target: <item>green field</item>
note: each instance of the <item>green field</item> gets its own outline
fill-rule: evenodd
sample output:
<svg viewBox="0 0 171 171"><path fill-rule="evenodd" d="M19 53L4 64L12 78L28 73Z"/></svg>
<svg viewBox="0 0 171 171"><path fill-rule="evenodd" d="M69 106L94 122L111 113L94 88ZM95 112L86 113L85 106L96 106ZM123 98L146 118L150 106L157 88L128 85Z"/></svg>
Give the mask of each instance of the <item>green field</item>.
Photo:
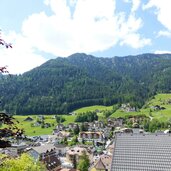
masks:
<svg viewBox="0 0 171 171"><path fill-rule="evenodd" d="M94 106L84 107L74 111L76 113L81 113L90 111L94 111L98 110L100 112L106 110L112 110L113 106L108 106L96 105Z"/></svg>
<svg viewBox="0 0 171 171"><path fill-rule="evenodd" d="M143 112L143 110L142 110L139 112L124 112L119 109L109 117L116 118L123 117L123 118L127 116L128 115L134 116L144 114L148 116L149 116L148 112Z"/></svg>
<svg viewBox="0 0 171 171"><path fill-rule="evenodd" d="M171 94L159 94L155 96L155 98L148 102L147 105L148 109L151 106L157 105L161 106L165 108L164 110L154 111L152 112L152 116L157 119L164 121L167 121L171 119L171 102L170 104L166 103L169 101L167 100L171 100Z"/></svg>
<svg viewBox="0 0 171 171"><path fill-rule="evenodd" d="M17 115L13 117L16 118L19 122L18 126L19 128L23 128L25 130L25 134L29 136L42 135L51 134L53 129L54 129L57 124L55 118L54 120L54 115L44 115L45 119L44 121L45 123L49 123L53 125L55 125L48 128L41 128L41 126L36 126L32 127L31 124L36 122L37 118L37 116L35 115L21 116ZM62 116L66 119L66 121L62 123L65 125L69 123L74 122L76 116L72 115L59 115ZM34 119L33 121L24 121L28 116Z"/></svg>
<svg viewBox="0 0 171 171"><path fill-rule="evenodd" d="M57 124L55 118L54 120L54 115L44 115L45 119L44 121L45 123L49 123L55 126L52 126L48 128L41 128L41 126L36 126L32 127L31 124L36 122L37 118L37 115L28 115L22 116L17 115L13 116L19 121L18 127L23 128L25 130L25 134L29 136L43 135L47 134L51 134L53 129L54 129ZM74 111L76 114L74 115L59 115L64 117L66 121L62 123L65 125L70 124L68 123L73 123L75 120L77 112L78 113L80 113L90 111L97 111L98 109L98 113L99 119L103 118L103 114L102 111L107 110L112 110L112 106L107 106L109 107L103 106L89 106L91 107L86 107L78 109L79 110ZM33 121L24 121L28 116L34 119Z"/></svg>
<svg viewBox="0 0 171 171"><path fill-rule="evenodd" d="M113 109L113 106L107 106L97 105L93 105L95 106L84 107L74 111L76 114L81 113L87 112L92 111L90 112L96 111L98 116L99 120L104 120L103 110L104 111L109 110L109 111Z"/></svg>
<svg viewBox="0 0 171 171"><path fill-rule="evenodd" d="M138 111L140 112L124 112L119 109L110 116L110 117L114 117L116 118L120 117L124 117L128 115L137 115L144 114L147 116L151 116L152 119L158 119L162 121L166 121L171 120L171 103L167 103L170 98L171 100L171 94L158 94L151 100L146 103L143 108ZM53 129L54 129L57 124L55 118L54 120L54 115L44 115L45 119L45 123L49 123L53 125L55 125L48 128L42 128L39 126L35 127L31 127L31 123L35 123L37 119L37 116L35 115L28 115L35 120L31 121L25 121L23 120L29 116L20 116L16 115L15 117L20 123L17 125L21 128L24 128L25 132L25 134L31 136L40 135L51 134ZM91 111L97 111L98 117L99 115L99 120L104 119L103 112L103 111L108 110L112 110L112 106L105 106L95 105L97 106L92 106L81 108L77 110L73 111L75 112L75 115L59 115L62 116L67 120L62 124L66 125L66 124L74 122L75 119L78 112L79 113ZM156 105L158 105L165 108L164 110L159 110L157 111L152 108L152 107Z"/></svg>
<svg viewBox="0 0 171 171"><path fill-rule="evenodd" d="M167 104L167 102L170 98L171 100L171 94L159 94L157 95L153 98L153 99L146 103L142 109L141 108L139 112L124 112L119 109L114 113L110 116L112 117L116 117L114 118L121 117L125 117L127 115L136 115L145 114L146 116L150 116L151 114L152 118L161 120L162 121L166 121L170 120L171 116L171 104ZM155 110L154 111L153 106L155 106L158 105L165 108L164 110Z"/></svg>

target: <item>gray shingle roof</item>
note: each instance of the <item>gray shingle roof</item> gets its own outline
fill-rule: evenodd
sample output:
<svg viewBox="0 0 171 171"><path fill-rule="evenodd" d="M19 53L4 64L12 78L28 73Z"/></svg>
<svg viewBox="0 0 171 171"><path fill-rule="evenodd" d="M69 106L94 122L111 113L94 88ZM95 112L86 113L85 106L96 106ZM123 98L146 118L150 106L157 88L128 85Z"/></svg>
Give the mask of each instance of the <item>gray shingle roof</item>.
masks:
<svg viewBox="0 0 171 171"><path fill-rule="evenodd" d="M34 147L32 148L40 154L45 153L48 151L50 151L56 149L56 147L52 144L45 144L47 145L36 146L38 147Z"/></svg>
<svg viewBox="0 0 171 171"><path fill-rule="evenodd" d="M154 134L145 134L147 135L139 134L119 134L116 136L116 140L115 147L113 153L113 157L112 162L111 171L171 171L171 136L163 134L158 135Z"/></svg>

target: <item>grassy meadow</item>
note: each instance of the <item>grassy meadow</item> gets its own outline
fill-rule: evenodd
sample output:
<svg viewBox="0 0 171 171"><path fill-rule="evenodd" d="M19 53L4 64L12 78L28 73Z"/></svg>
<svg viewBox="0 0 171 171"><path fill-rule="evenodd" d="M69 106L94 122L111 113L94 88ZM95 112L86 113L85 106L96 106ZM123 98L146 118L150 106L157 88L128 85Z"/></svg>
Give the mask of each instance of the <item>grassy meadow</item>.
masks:
<svg viewBox="0 0 171 171"><path fill-rule="evenodd" d="M162 121L166 121L170 120L171 116L171 102L169 105L168 102L169 98L171 101L171 94L158 94L151 100L146 103L142 109L141 109L137 112L124 112L119 109L114 113L110 116L115 118L120 117L125 117L127 115L135 115L146 114L144 115L149 116L155 119L158 119ZM154 111L153 106L155 106L158 105L165 108L164 110L155 110Z"/></svg>
<svg viewBox="0 0 171 171"><path fill-rule="evenodd" d="M35 123L37 120L38 116L34 115L29 115L23 116L15 115L14 118L19 121L18 127L21 128L23 128L25 130L25 134L29 136L43 135L50 134L51 134L53 130L57 124L56 120L54 119L54 115L44 115L45 119L44 122L46 123L50 123L51 125L51 127L47 128L41 128L41 126L36 126L32 127L31 124ZM67 120L62 123L65 125L69 123L74 122L76 116L72 115L59 115L62 116ZM24 121L27 117L30 117L34 120L32 121Z"/></svg>
<svg viewBox="0 0 171 171"><path fill-rule="evenodd" d="M136 115L145 114L145 115L150 117L153 119L158 119L162 121L166 121L171 120L171 94L159 94L145 104L144 107L137 112L124 112L119 109L110 116L116 118L120 117L124 117L128 115ZM54 120L54 115L44 115L45 118L44 122L46 123L50 123L52 126L48 128L41 128L41 126L36 126L32 127L31 124L36 122L37 120L37 115L33 115L21 116L15 115L17 116L13 116L20 122L18 125L19 127L24 129L26 135L31 136L40 135L51 134L53 129L54 129L57 124L55 118ZM99 115L99 120L100 120L104 119L103 112L103 111L108 110L112 110L112 106L104 106L97 105L93 106L85 107L75 110L73 115L59 115L64 117L66 121L62 123L65 125L69 123L74 122L77 114L84 112L93 111L97 111L98 117ZM158 105L165 108L164 110L155 110L154 111L153 106L154 106ZM29 116L34 119L32 120L34 121L23 121Z"/></svg>
<svg viewBox="0 0 171 171"><path fill-rule="evenodd" d="M90 112L96 111L98 116L99 121L100 120L104 120L103 110L104 111L109 110L109 111L113 109L113 106L105 106L99 105L95 105L93 106L85 107L78 109L74 111L76 114L87 112L92 111Z"/></svg>
<svg viewBox="0 0 171 171"><path fill-rule="evenodd" d="M167 102L169 101L171 102L171 94L159 94L157 95L156 95L154 99L153 99L147 103L147 107L148 109L152 106L158 105L165 108L164 110L154 111L151 112L152 116L153 117L160 120L165 121L170 120L171 118L171 103L169 103Z"/></svg>
<svg viewBox="0 0 171 171"><path fill-rule="evenodd" d="M29 136L30 136L42 135L51 134L53 129L54 129L57 124L56 120L54 119L54 115L44 115L45 119L44 121L45 123L49 123L55 126L52 126L48 128L41 128L41 126L36 126L32 127L31 124L35 123L37 121L38 115L26 115L22 116L20 115L15 115L14 118L16 118L19 122L18 127L23 128L25 130L25 134ZM59 115L65 118L65 122L64 120L63 124L66 125L75 121L76 115L79 113L91 111L95 111L99 110L98 115L100 119L103 118L103 113L100 111L108 110L112 110L112 106L101 106L95 105L97 106L92 106L81 108L75 111L75 115ZM34 120L32 121L24 121L27 117L30 117Z"/></svg>
<svg viewBox="0 0 171 171"><path fill-rule="evenodd" d="M84 107L74 111L76 113L81 113L90 111L94 111L98 110L100 114L100 111L108 110L112 110L112 106L104 106L100 105L96 105L94 106Z"/></svg>

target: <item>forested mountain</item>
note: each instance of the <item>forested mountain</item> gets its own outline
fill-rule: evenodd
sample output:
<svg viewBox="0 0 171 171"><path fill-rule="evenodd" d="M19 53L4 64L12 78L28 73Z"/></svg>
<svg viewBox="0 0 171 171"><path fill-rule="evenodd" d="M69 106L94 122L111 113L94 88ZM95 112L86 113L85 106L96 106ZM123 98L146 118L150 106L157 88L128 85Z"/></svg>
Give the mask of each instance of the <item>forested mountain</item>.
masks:
<svg viewBox="0 0 171 171"><path fill-rule="evenodd" d="M159 92L170 92L171 88L171 54L165 54L160 55L152 54L146 54L134 56L121 57L105 58L96 57L89 55L76 53L66 58L59 57L48 61L42 65L30 71L18 76L0 76L0 110L6 109L7 111L18 114L44 114L67 113L79 107L97 104L111 105L111 104L128 102L140 108L148 98Z"/></svg>

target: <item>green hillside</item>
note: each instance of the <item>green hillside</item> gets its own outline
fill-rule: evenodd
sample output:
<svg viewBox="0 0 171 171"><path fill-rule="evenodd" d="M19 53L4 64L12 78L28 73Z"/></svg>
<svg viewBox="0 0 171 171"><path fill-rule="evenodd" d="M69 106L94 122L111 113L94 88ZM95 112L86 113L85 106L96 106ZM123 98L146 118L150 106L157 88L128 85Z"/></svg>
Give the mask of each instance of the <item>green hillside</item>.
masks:
<svg viewBox="0 0 171 171"><path fill-rule="evenodd" d="M159 94L155 96L154 97L154 98L146 103L140 110L141 111L135 112L123 112L123 111L119 109L114 113L110 116L113 117L124 117L128 115L137 115L146 114L144 115L149 116L154 119L159 119L161 121L167 121L171 120L171 103L168 102L171 102L171 94ZM166 108L162 110L154 109L154 106L158 106Z"/></svg>
<svg viewBox="0 0 171 171"><path fill-rule="evenodd" d="M115 117L116 118L121 117L141 115L144 114L152 119L157 119L160 121L165 121L163 122L171 121L171 94L159 94L155 96L154 97L154 98L149 101L147 101L145 105L137 112L124 112L119 109L110 116L111 118ZM32 136L39 135L51 134L53 129L54 129L57 124L56 120L54 119L54 115L44 115L45 120L45 123L50 123L52 127L46 128L41 128L41 126L37 126L33 127L30 125L37 121L38 116L34 115L28 115L22 116L16 115L18 116L14 116L20 123L17 125L21 128L24 128L26 135ZM76 117L77 113L81 113L91 111L95 111L98 113L99 119L103 119L104 121L104 117L103 112L107 110L111 111L113 108L113 106L104 106L94 105L96 106L91 106L78 109L72 112L76 114L72 115L59 115L65 118L65 120L63 123L65 126L66 124L74 122ZM160 110L156 110L152 107L157 106L163 107L166 109ZM28 117L32 117L33 121L23 121Z"/></svg>
<svg viewBox="0 0 171 171"><path fill-rule="evenodd" d="M54 119L54 115L44 115L44 122L46 123L50 123L51 125L51 127L47 128L41 128L41 126L30 126L35 123L36 123L38 116L34 115L31 115L21 116L18 115L13 117L20 122L16 125L20 128L23 128L25 130L25 134L29 136L41 135L52 134L53 129L54 129L57 124L56 120ZM65 118L65 121L62 123L65 125L71 123L73 123L75 119L76 116L72 115L59 115ZM32 121L24 121L27 117L30 117L34 120Z"/></svg>
<svg viewBox="0 0 171 171"><path fill-rule="evenodd" d="M73 112L77 113L81 113L90 111L94 111L101 112L107 110L112 110L113 106L106 106L96 105L94 106L84 107L76 110Z"/></svg>
<svg viewBox="0 0 171 171"><path fill-rule="evenodd" d="M140 108L145 104L145 102L156 94L161 93L170 93L171 89L171 54L144 54L135 56L117 57L106 58L96 57L89 55L76 53L66 58L59 57L48 61L42 65L32 70L21 75L6 76L6 75L0 77L0 110L5 110L10 113L21 115L34 114L59 114L57 113L65 114L82 107L96 105L110 106L116 104L130 103L130 104Z"/></svg>

